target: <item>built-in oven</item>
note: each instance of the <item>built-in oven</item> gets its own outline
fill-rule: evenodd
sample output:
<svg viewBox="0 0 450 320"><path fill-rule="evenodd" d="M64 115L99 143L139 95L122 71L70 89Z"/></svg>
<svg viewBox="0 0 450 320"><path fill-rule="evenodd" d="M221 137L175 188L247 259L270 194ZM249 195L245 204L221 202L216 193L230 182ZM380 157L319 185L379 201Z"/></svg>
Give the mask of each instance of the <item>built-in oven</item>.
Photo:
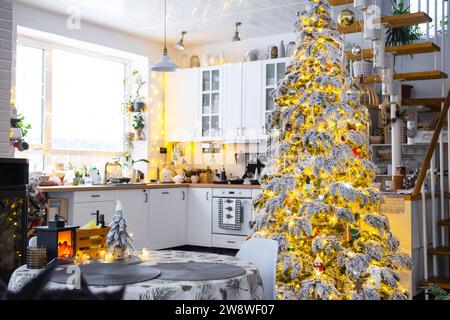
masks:
<svg viewBox="0 0 450 320"><path fill-rule="evenodd" d="M243 236L248 236L252 232L249 224L252 219L252 195L250 189L231 189L221 188L219 189L213 189L213 215L212 219L213 223L212 228L212 233L218 235Z"/></svg>

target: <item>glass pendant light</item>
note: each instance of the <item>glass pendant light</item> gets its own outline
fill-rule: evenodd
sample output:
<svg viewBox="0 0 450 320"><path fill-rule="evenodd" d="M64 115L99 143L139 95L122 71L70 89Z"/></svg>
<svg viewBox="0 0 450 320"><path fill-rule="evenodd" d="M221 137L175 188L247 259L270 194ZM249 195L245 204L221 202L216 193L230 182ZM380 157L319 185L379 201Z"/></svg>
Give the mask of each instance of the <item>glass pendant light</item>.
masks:
<svg viewBox="0 0 450 320"><path fill-rule="evenodd" d="M167 46L167 0L165 0L164 4L165 6L164 17L165 15L164 36L164 49L162 58L154 65L151 67L151 71L160 72L174 72L178 69L177 68L176 64L171 61L168 55Z"/></svg>

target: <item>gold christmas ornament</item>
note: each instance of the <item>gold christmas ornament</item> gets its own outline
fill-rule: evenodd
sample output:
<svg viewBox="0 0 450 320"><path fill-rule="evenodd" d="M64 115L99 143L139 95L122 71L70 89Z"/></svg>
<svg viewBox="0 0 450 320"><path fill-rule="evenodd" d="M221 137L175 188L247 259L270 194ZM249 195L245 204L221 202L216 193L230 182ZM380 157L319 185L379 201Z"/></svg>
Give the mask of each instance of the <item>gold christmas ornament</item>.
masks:
<svg viewBox="0 0 450 320"><path fill-rule="evenodd" d="M352 10L346 9L345 9L341 11L338 17L338 24L342 27L349 27L354 24L356 17L355 19L355 14Z"/></svg>

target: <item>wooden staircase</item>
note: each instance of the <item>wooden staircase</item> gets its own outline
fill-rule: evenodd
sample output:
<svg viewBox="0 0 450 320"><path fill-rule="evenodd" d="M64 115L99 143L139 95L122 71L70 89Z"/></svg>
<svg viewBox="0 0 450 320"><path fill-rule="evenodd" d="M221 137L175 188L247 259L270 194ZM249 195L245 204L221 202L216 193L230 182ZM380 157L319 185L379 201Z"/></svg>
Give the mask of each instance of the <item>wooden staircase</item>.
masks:
<svg viewBox="0 0 450 320"><path fill-rule="evenodd" d="M411 44L407 45L395 46L386 47L385 50L386 53L390 53L398 56L407 55L424 54L436 52L440 52L440 47L432 42L425 42L423 43ZM345 52L346 56L350 59L355 61L363 59L369 59L373 58L373 49L362 49L362 55L353 55L350 50Z"/></svg>
<svg viewBox="0 0 450 320"><path fill-rule="evenodd" d="M449 278L437 277L430 277L430 278L421 282L421 286L426 286L430 284L435 284L444 289L450 290L450 280ZM450 247L438 247L434 248L429 248L427 251L428 255L433 256L445 256L450 258ZM445 219L447 220L442 220L438 221L438 226L446 228L450 228L450 219ZM450 236L449 238L449 246L450 244Z"/></svg>

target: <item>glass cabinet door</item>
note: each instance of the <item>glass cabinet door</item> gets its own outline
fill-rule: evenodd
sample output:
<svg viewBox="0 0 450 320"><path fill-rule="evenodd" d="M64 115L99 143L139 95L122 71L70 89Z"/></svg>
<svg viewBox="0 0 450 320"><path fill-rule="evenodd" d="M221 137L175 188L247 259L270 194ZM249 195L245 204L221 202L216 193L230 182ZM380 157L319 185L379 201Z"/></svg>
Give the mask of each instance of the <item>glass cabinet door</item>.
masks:
<svg viewBox="0 0 450 320"><path fill-rule="evenodd" d="M265 122L263 123L265 134L267 134L266 130L265 121L270 113L274 110L275 106L274 99L272 96L277 87L279 82L284 78L287 66L287 62L283 61L279 62L273 61L275 62L267 62L265 70L265 95L264 102L265 111L263 121Z"/></svg>
<svg viewBox="0 0 450 320"><path fill-rule="evenodd" d="M207 138L212 138L220 136L220 70L206 70L202 72L202 114L201 118L202 124L202 137Z"/></svg>

